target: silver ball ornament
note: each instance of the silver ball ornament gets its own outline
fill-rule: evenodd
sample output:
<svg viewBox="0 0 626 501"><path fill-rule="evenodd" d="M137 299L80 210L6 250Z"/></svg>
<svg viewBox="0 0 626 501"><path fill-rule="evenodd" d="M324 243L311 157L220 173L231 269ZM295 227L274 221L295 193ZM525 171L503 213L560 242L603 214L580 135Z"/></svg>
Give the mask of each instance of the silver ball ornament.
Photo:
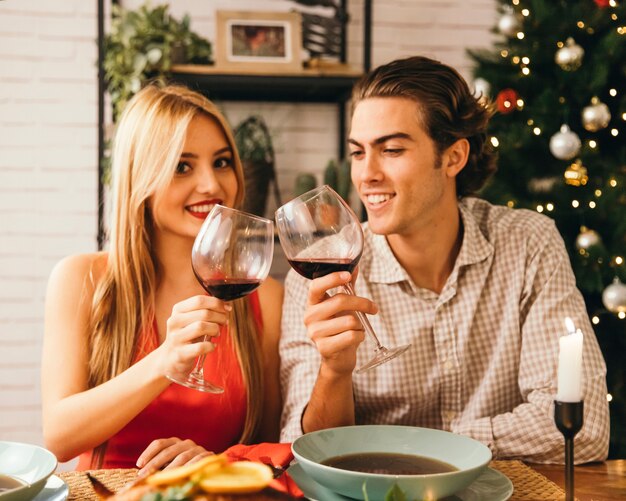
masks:
<svg viewBox="0 0 626 501"><path fill-rule="evenodd" d="M626 284L622 283L616 276L613 283L606 287L602 294L602 299L603 303L608 310L614 313L626 312Z"/></svg>
<svg viewBox="0 0 626 501"><path fill-rule="evenodd" d="M498 28L499 32L508 37L513 37L520 31L521 27L521 23L519 19L512 10L511 10L504 13L498 22Z"/></svg>
<svg viewBox="0 0 626 501"><path fill-rule="evenodd" d="M582 122L583 126L587 131L594 132L606 128L610 122L611 118L611 114L608 106L600 101L597 97L593 97L590 105L585 107L582 112Z"/></svg>
<svg viewBox="0 0 626 501"><path fill-rule="evenodd" d="M563 124L560 129L560 131L553 135L550 140L549 147L552 154L557 158L561 160L569 160L575 157L579 153L581 146L581 141L577 134L571 130L567 124Z"/></svg>
<svg viewBox="0 0 626 501"><path fill-rule="evenodd" d="M583 227L580 234L576 237L576 246L578 249L587 250L592 247L599 244L601 241L600 235L594 230L586 229L588 228Z"/></svg>
<svg viewBox="0 0 626 501"><path fill-rule="evenodd" d="M584 53L584 49L574 41L571 37L567 39L565 46L559 49L555 54L555 61L564 71L573 71L579 68L582 64Z"/></svg>

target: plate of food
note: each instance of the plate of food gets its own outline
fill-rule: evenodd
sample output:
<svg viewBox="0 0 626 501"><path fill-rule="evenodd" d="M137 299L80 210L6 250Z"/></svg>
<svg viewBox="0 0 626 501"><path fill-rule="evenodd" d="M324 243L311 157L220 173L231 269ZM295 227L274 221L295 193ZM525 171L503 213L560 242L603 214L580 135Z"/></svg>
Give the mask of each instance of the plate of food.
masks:
<svg viewBox="0 0 626 501"><path fill-rule="evenodd" d="M225 454L211 455L192 464L167 470L163 470L137 479L116 493L112 492L94 476L87 474L99 498L109 501L225 501L289 501L296 499L269 486L274 478L273 469L263 463L252 461L239 461L229 462Z"/></svg>

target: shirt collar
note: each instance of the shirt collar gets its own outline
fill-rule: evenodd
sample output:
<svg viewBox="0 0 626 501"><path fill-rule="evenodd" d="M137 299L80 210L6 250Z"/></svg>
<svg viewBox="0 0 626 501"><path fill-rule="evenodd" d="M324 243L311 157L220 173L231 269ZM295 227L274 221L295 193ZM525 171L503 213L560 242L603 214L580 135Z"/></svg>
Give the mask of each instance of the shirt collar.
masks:
<svg viewBox="0 0 626 501"><path fill-rule="evenodd" d="M460 267L467 266L481 262L493 253L493 245L487 240L471 210L473 204L472 199L462 199L459 204L459 209L463 225L464 233L462 245L454 267L453 274L457 274ZM366 222L365 226L368 237L372 258L368 278L370 282L379 283L393 283L410 280L409 275L396 259L384 235L374 234L370 231Z"/></svg>
<svg viewBox="0 0 626 501"><path fill-rule="evenodd" d="M462 245L455 266L462 266L475 264L484 260L494 252L494 247L487 239L482 231L476 218L472 211L472 207L476 199L472 198L465 198L460 201L459 206L462 221L464 228L464 235Z"/></svg>

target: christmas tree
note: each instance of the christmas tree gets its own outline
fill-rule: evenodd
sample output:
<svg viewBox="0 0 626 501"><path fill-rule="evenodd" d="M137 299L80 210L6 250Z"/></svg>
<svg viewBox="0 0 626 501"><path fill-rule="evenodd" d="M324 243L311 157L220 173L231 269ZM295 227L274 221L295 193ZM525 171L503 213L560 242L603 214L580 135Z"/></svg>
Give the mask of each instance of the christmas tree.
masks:
<svg viewBox="0 0 626 501"><path fill-rule="evenodd" d="M477 93L491 98L497 109L490 126L491 141L499 153L499 172L482 194L485 198L499 204L536 210L554 218L568 248L579 288L584 294L589 314L606 361L611 417L611 438L610 457L626 457L626 285L626 3L620 4L614 0L499 0L499 19L494 30L499 36L494 49L469 52L475 64L475 87Z"/></svg>

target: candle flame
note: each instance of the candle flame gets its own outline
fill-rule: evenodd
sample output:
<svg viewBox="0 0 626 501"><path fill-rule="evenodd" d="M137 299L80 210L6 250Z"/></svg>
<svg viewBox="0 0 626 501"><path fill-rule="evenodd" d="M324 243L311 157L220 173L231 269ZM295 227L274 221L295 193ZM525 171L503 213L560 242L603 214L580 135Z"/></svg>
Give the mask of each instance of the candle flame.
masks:
<svg viewBox="0 0 626 501"><path fill-rule="evenodd" d="M568 334L574 334L576 331L575 325L573 321L570 317L565 317L565 326L568 332Z"/></svg>

